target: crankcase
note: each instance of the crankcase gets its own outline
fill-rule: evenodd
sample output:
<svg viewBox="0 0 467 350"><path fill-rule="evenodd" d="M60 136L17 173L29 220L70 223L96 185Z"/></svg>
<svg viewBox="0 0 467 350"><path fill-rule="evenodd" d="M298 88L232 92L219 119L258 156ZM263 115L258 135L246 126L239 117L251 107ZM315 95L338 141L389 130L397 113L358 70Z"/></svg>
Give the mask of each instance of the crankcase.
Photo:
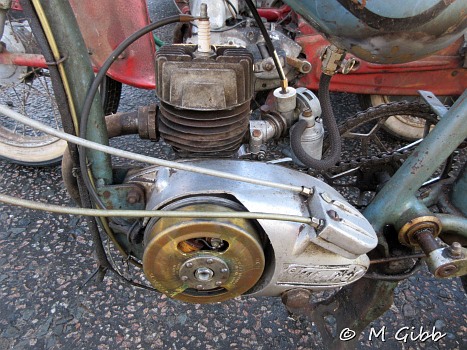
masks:
<svg viewBox="0 0 467 350"><path fill-rule="evenodd" d="M259 253L256 248L250 251L256 252L262 270L264 260L264 270L254 285L244 293L259 296L278 296L285 291L295 288L305 288L318 291L340 287L356 281L366 273L369 265L369 260L366 254L377 245L377 236L370 223L335 190L320 180L306 174L287 168L272 164L238 160L192 160L183 163L233 174L312 189L312 194L308 196L290 191L262 186L164 167L149 167L132 175L127 181L137 183L146 188L148 200L146 210L169 210L176 202L196 203L196 198L218 198L236 203L238 208L230 206L230 210L269 213L284 214L316 218L320 224L316 228L311 225L293 222L259 219L227 231L256 243L255 247L261 246L264 252ZM150 224L146 236L146 250L150 243L149 236L157 238L157 233L153 229L154 225ZM235 252L235 247L231 246L233 254L241 266L243 246ZM213 235L211 228L207 237L215 237L228 241L233 235L223 236L220 228L217 236ZM185 225L195 225L196 220L191 223L190 219L180 219L176 224ZM174 266L159 266L160 269L170 270ZM148 258L143 264L151 264L155 261ZM206 222L217 223L214 219L202 219ZM209 252L203 252L202 256L209 258ZM172 231L171 238L176 238L176 234ZM232 270L242 268L228 266ZM192 231L200 231L191 226ZM256 261L250 258L244 261ZM180 273L177 268L177 279ZM187 254L186 261L191 257Z"/></svg>

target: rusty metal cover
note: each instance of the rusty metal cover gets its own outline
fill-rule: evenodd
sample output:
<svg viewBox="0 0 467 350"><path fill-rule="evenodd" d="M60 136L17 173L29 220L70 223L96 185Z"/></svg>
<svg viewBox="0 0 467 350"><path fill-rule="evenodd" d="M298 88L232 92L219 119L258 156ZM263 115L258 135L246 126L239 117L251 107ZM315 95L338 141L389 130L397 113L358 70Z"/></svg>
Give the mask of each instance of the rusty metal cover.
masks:
<svg viewBox="0 0 467 350"><path fill-rule="evenodd" d="M89 51L94 65L99 68L117 46L124 40L132 34L150 23L146 2L142 0L69 0L75 14L81 31ZM123 83L146 89L154 89L155 85L154 70L154 63L155 45L151 34L147 34L131 45L109 70L108 75L114 79Z"/></svg>

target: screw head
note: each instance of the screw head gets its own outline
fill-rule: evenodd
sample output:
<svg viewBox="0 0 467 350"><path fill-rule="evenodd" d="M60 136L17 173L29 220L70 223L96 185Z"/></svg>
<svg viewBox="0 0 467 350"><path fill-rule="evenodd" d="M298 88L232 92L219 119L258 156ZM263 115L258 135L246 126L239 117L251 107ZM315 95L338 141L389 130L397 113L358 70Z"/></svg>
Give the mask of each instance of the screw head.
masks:
<svg viewBox="0 0 467 350"><path fill-rule="evenodd" d="M210 258L206 260L207 265L208 264L212 264L213 263L213 259L210 259Z"/></svg>
<svg viewBox="0 0 467 350"><path fill-rule="evenodd" d="M181 280L185 282L186 281L188 280L188 276L183 276L182 275Z"/></svg>
<svg viewBox="0 0 467 350"><path fill-rule="evenodd" d="M205 288L200 284L195 287L199 290L201 290Z"/></svg>
<svg viewBox="0 0 467 350"><path fill-rule="evenodd" d="M221 286L222 284L222 282L220 281L218 281L216 282L215 283L216 286Z"/></svg>
<svg viewBox="0 0 467 350"><path fill-rule="evenodd" d="M221 273L227 273L228 271L228 269L226 268L222 268L221 271Z"/></svg>
<svg viewBox="0 0 467 350"><path fill-rule="evenodd" d="M186 265L187 268L189 268L193 267L193 263L189 262L187 262Z"/></svg>

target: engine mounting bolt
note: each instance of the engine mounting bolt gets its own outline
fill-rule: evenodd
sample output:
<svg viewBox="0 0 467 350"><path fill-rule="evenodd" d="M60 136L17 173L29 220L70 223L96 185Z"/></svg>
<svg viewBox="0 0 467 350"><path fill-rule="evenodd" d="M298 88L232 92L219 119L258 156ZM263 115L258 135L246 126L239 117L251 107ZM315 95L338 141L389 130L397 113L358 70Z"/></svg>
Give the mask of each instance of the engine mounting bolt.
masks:
<svg viewBox="0 0 467 350"><path fill-rule="evenodd" d="M262 133L261 134L261 130L257 129L254 129L252 133L252 136L257 138L261 137Z"/></svg>
<svg viewBox="0 0 467 350"><path fill-rule="evenodd" d="M264 62L263 62L262 66L265 71L272 71L274 69L275 65L271 62L268 60Z"/></svg>
<svg viewBox="0 0 467 350"><path fill-rule="evenodd" d="M127 202L130 204L135 204L139 202L141 197L139 193L138 192L134 190L130 190L127 195Z"/></svg>
<svg viewBox="0 0 467 350"><path fill-rule="evenodd" d="M454 258L461 258L462 256L462 245L458 242L453 242L449 248L449 254Z"/></svg>
<svg viewBox="0 0 467 350"><path fill-rule="evenodd" d="M206 260L207 265L208 264L212 264L213 262L213 260L209 258L209 259Z"/></svg>
<svg viewBox="0 0 467 350"><path fill-rule="evenodd" d="M189 262L187 262L186 265L187 268L189 268L193 267L193 263Z"/></svg>
<svg viewBox="0 0 467 350"><path fill-rule="evenodd" d="M228 271L228 269L226 268L222 268L221 271L223 273L227 273Z"/></svg>
<svg viewBox="0 0 467 350"><path fill-rule="evenodd" d="M187 281L188 280L188 276L182 276L181 279L183 281Z"/></svg>
<svg viewBox="0 0 467 350"><path fill-rule="evenodd" d="M216 286L221 286L222 284L222 282L220 281L218 281L216 282L215 283Z"/></svg>

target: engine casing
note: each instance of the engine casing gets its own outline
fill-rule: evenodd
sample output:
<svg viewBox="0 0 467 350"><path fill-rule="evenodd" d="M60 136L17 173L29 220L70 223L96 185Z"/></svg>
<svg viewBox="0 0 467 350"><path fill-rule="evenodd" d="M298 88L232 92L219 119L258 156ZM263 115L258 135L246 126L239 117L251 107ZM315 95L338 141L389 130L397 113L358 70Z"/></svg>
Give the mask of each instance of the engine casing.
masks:
<svg viewBox="0 0 467 350"><path fill-rule="evenodd" d="M294 222L267 220L252 220L236 219L235 222L215 219L188 219L171 222L166 221L158 226L157 222L148 225L145 234L144 266L146 274L155 287L172 297L183 300L202 303L226 300L240 294L275 296L293 288L305 288L317 291L340 287L355 281L364 275L369 265L369 260L366 254L377 245L377 237L370 223L335 190L320 180L299 172L276 165L248 161L228 160L201 160L186 162L201 167L248 177L260 177L265 180L313 188L314 194L310 197L284 190L276 189L163 167L151 167L134 174L128 180L147 188L147 210L170 210L174 208L187 208L183 210L198 210L206 206L225 207L222 211L241 210L253 212L274 213L313 217L321 220L322 225L317 229L309 225ZM212 279L227 289L224 295L218 289L206 290L200 287L199 291L191 289L189 294L184 295L185 278L189 283L191 276L184 277L187 262L195 261L208 261L208 258L227 266L228 276L216 276L214 271ZM216 238L226 242L229 248L224 252L205 250L187 250L180 252L179 246L188 238L204 238ZM159 258L160 252L166 252L167 259ZM248 281L250 287L245 291L244 286L244 280ZM211 268L207 265L197 267L205 269ZM213 198L212 203L206 202L209 197ZM165 278L166 284L160 284Z"/></svg>

